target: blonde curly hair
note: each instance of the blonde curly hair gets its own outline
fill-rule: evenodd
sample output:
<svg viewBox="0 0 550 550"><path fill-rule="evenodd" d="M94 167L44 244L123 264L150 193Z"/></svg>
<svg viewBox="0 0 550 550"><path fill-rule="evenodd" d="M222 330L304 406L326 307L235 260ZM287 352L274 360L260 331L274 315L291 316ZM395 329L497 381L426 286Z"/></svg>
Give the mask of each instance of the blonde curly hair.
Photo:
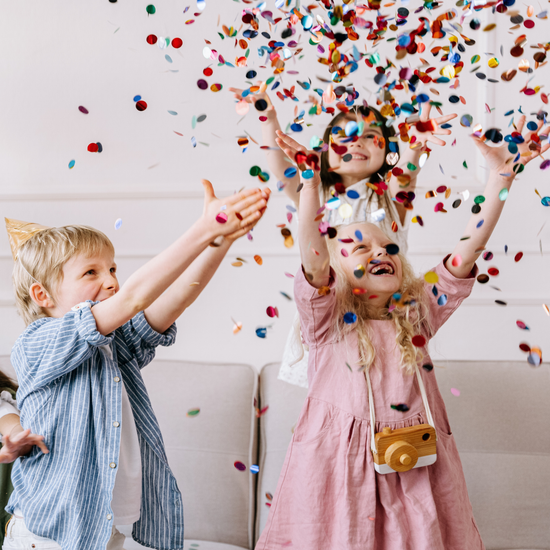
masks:
<svg viewBox="0 0 550 550"><path fill-rule="evenodd" d="M401 367L406 374L414 374L416 365L424 358L421 350L413 345L412 339L415 335L431 333L428 300L422 279L416 276L410 264L403 254L398 253L402 268L402 282L400 292L406 299L409 305L399 305L390 311L391 299L388 301L387 308L384 312L384 318L394 323L396 335L396 344L401 354ZM373 314L373 309L369 302L353 292L353 286L341 266L340 255L337 246L338 239L334 238L327 241L330 258L330 263L336 275L336 320L332 330L337 341L343 340L355 330L357 336L359 351L359 362L361 370L370 368L374 363L376 356L376 350L372 342L370 320L377 318ZM353 312L357 317L356 323L348 324L344 322L344 313Z"/></svg>

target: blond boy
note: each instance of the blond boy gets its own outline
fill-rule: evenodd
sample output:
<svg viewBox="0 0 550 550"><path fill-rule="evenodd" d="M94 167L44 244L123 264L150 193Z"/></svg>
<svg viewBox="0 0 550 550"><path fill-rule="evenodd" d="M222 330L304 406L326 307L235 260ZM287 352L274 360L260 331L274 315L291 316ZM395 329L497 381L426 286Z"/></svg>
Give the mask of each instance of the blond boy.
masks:
<svg viewBox="0 0 550 550"><path fill-rule="evenodd" d="M162 436L140 372L154 357L157 345L173 345L176 334L175 320L194 301L215 272L232 242L256 224L266 207L270 191L248 190L221 201L215 197L211 184L203 180L206 195L203 216L173 244L130 276L121 289L117 280L113 245L102 232L82 226L40 229L23 243L11 239L15 259L14 278L17 306L27 325L11 352L19 383L18 402L23 427L44 435L49 455L34 447L29 456L16 462L13 473L14 491L6 508L12 514L3 548L58 547L67 550L98 550L122 548L124 539L114 525L134 523L132 537L144 546L166 549L184 548L182 496L167 462ZM207 247L219 236L226 237L220 247ZM24 225L13 229L11 236L24 234Z"/></svg>

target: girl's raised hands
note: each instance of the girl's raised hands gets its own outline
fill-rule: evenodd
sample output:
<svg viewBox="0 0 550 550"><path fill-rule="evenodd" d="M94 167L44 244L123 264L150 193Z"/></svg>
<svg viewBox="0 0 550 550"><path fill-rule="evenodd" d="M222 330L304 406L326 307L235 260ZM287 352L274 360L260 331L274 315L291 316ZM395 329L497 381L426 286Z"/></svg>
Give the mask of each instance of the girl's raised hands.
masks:
<svg viewBox="0 0 550 550"><path fill-rule="evenodd" d="M445 146L446 142L436 137L436 135L450 135L451 131L448 129L441 129L440 126L457 117L456 113L446 115L431 119L429 115L431 111L432 105L428 103L427 107L423 108L420 116L420 120L414 124L412 124L408 132L409 137L415 136L416 142L420 142L424 147L427 141L436 145Z"/></svg>
<svg viewBox="0 0 550 550"><path fill-rule="evenodd" d="M267 108L258 110L268 113L275 110L273 105L266 91L267 86L264 82L258 81L256 86L259 90L255 92L249 93L243 97L244 89L234 88L229 88L230 91L234 93L234 97L239 100L243 100L256 106L256 103L260 100L264 100L267 104Z"/></svg>
<svg viewBox="0 0 550 550"><path fill-rule="evenodd" d="M526 166L530 161L546 152L550 147L550 142L543 146L540 145L540 141L533 140L534 136L538 136L543 124L543 119L537 123L537 128L532 131L528 131L525 136L522 136L523 142L517 144L518 153L510 154L507 141L498 147L490 147L482 140L473 134L471 136L474 142L484 157L490 170L503 174L509 177L513 175L512 169L514 164L519 163ZM527 118L523 114L519 119L516 128L516 132L521 135ZM547 126L543 133L548 135L550 131L550 126ZM519 159L515 160L519 152Z"/></svg>

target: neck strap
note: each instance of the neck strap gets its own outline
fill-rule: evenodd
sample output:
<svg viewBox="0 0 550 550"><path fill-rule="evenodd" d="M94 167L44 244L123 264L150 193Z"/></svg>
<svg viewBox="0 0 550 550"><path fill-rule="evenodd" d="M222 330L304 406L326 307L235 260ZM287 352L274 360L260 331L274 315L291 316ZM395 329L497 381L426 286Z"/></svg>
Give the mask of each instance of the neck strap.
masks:
<svg viewBox="0 0 550 550"><path fill-rule="evenodd" d="M369 369L365 369L365 377L367 382L370 414L371 426L371 450L376 453L375 436L375 431L376 427L375 420L375 410L371 382L370 383ZM415 365L415 370L417 379L426 413L427 423L435 429L435 425L433 419L429 405L423 381L417 365Z"/></svg>

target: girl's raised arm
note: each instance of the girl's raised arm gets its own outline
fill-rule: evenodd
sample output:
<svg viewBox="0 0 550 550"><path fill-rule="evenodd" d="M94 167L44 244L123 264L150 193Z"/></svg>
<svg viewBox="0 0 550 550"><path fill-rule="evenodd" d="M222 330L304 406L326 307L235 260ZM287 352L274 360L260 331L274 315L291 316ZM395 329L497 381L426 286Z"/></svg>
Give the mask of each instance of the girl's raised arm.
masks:
<svg viewBox="0 0 550 550"><path fill-rule="evenodd" d="M445 146L446 142L436 136L439 135L450 135L451 131L447 129L441 129L440 126L457 117L457 114L451 114L432 119L430 119L431 104L429 104L423 109L418 121L415 123L411 123L408 129L409 142L401 142L400 147L400 156L396 167L402 171L400 178L406 177L410 178L408 184L404 184L392 173L389 180L388 189L392 198L395 198L398 192L403 191L407 192L415 190L417 183L417 178L420 171L419 160L422 154L425 150L428 142L441 146ZM395 205L399 214L402 224L404 222L406 214L406 210L400 202L396 202ZM410 147L412 139L417 146ZM412 170L410 166L414 167Z"/></svg>
<svg viewBox="0 0 550 550"><path fill-rule="evenodd" d="M309 282L312 286L319 288L328 284L330 272L329 254L325 238L319 230L320 215L319 211L321 206L319 196L319 187L321 183L320 172L320 157L315 152L310 151L282 132L277 131L277 144L288 157L295 160L301 173L301 180L303 186L300 192L299 227L299 240L301 259L303 267Z"/></svg>
<svg viewBox="0 0 550 550"><path fill-rule="evenodd" d="M285 177L284 173L286 169L292 166L288 161L283 152L276 143L277 131L282 131L278 120L276 111L266 91L267 87L266 83L258 82L259 91L255 93L246 95L244 98L242 97L243 89L229 88L234 94L235 98L240 100L244 99L256 107L262 101L262 107L267 106L262 110L258 110L258 115L267 118L261 124L263 145L269 147L265 152L269 168L277 179L285 183L283 190L290 199L298 206L299 200L299 193L297 189L300 182L298 174L290 178Z"/></svg>
<svg viewBox="0 0 550 550"><path fill-rule="evenodd" d="M464 235L456 247L452 255L446 262L447 269L457 278L466 278L470 273L476 260L484 249L500 217L506 197L515 177L513 162L515 155L511 157L506 143L498 147L491 147L487 145L480 139L472 135L475 143L485 158L490 170L489 178L483 195L485 199L481 206L481 211L471 216L466 228ZM532 160L542 154L550 148L550 143L542 146L537 141L532 141L532 136L538 135L543 123L541 119L534 131L528 132L524 138L524 142L518 145L519 163L526 165ZM522 133L526 117L522 116L519 120L517 126L517 132ZM530 149L531 142L536 145L535 151ZM550 130L550 126L543 132L547 135Z"/></svg>

